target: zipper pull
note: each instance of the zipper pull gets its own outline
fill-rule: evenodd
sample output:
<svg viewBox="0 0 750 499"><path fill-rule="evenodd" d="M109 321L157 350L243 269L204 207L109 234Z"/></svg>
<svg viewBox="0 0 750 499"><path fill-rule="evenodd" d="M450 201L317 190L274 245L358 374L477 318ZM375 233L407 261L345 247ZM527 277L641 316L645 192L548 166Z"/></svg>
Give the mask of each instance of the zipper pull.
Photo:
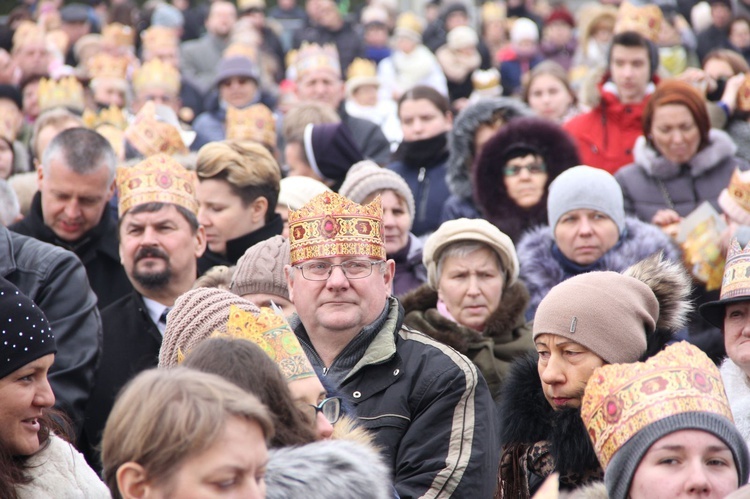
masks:
<svg viewBox="0 0 750 499"><path fill-rule="evenodd" d="M425 167L421 167L418 174L418 181L420 184L424 180L426 172L426 168Z"/></svg>
<svg viewBox="0 0 750 499"><path fill-rule="evenodd" d="M326 376L328 371L328 367L324 367L322 371L323 376Z"/></svg>

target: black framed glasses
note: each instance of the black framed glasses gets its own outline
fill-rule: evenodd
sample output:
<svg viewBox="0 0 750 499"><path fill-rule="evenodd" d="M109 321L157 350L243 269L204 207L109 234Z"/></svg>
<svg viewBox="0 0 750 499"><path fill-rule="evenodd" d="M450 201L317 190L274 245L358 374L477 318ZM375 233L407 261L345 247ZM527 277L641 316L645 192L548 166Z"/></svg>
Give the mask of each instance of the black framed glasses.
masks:
<svg viewBox="0 0 750 499"><path fill-rule="evenodd" d="M330 276L334 267L340 267L347 279L358 279L365 278L371 275L373 267L385 262L381 261L361 260L350 260L340 264L334 264L324 261L314 261L295 266L300 269L304 278L313 281L326 281Z"/></svg>
<svg viewBox="0 0 750 499"><path fill-rule="evenodd" d="M520 174L523 169L527 170L531 174L547 173L547 168L544 162L540 162L522 166L514 166L506 165L503 170L506 177L510 177L515 176Z"/></svg>
<svg viewBox="0 0 750 499"><path fill-rule="evenodd" d="M331 397L325 399L317 405L305 404L303 409L306 413L307 416L311 418L311 421L315 421L319 412L323 414L330 424L335 424L339 419L341 415L341 397Z"/></svg>

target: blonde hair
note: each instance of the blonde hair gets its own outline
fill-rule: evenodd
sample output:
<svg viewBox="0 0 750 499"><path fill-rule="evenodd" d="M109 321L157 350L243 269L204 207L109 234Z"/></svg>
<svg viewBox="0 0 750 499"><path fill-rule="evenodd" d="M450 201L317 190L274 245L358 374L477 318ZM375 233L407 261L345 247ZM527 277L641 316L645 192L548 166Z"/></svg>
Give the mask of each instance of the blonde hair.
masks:
<svg viewBox="0 0 750 499"><path fill-rule="evenodd" d="M302 102L295 105L288 111L283 120L282 132L284 140L286 144L296 143L300 144L303 143L304 133L305 127L309 124L319 124L338 123L342 120L337 113L331 106L315 102Z"/></svg>
<svg viewBox="0 0 750 499"><path fill-rule="evenodd" d="M232 279L236 266L217 265L212 267L194 281L191 289L195 289L204 287L211 288L216 288L229 291Z"/></svg>
<svg viewBox="0 0 750 499"><path fill-rule="evenodd" d="M121 498L115 474L124 463L135 462L144 468L149 481L156 484L166 483L178 470L185 460L210 448L223 432L229 417L235 417L260 424L267 444L274 433L272 419L266 407L253 395L217 375L178 367L168 370L146 370L129 382L118 398L107 421L102 440L102 456L104 480L115 499Z"/></svg>

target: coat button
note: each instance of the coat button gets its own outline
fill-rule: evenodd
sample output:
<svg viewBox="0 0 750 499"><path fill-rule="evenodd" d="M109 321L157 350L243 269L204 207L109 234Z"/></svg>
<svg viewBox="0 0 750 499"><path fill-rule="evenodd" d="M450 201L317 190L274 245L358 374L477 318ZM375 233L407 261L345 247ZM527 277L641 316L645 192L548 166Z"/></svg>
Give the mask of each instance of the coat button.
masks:
<svg viewBox="0 0 750 499"><path fill-rule="evenodd" d="M400 370L399 369L395 369L393 373L394 376L397 376L400 372Z"/></svg>
<svg viewBox="0 0 750 499"><path fill-rule="evenodd" d="M357 399L361 397L361 393L360 391L356 391L354 392L353 393L353 397Z"/></svg>

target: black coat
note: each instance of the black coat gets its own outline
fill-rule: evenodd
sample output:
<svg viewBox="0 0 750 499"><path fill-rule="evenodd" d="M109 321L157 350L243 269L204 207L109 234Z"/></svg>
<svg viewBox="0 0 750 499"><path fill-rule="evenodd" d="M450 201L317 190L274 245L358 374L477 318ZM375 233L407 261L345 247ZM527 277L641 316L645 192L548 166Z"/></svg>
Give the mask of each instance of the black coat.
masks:
<svg viewBox="0 0 750 499"><path fill-rule="evenodd" d="M78 446L94 470L101 470L101 462L97 448L101 439L101 435L118 393L127 382L143 370L157 367L162 335L150 317L141 295L134 290L129 294L113 303L102 311L103 341L101 361L97 371L93 388L86 411L83 434Z"/></svg>

